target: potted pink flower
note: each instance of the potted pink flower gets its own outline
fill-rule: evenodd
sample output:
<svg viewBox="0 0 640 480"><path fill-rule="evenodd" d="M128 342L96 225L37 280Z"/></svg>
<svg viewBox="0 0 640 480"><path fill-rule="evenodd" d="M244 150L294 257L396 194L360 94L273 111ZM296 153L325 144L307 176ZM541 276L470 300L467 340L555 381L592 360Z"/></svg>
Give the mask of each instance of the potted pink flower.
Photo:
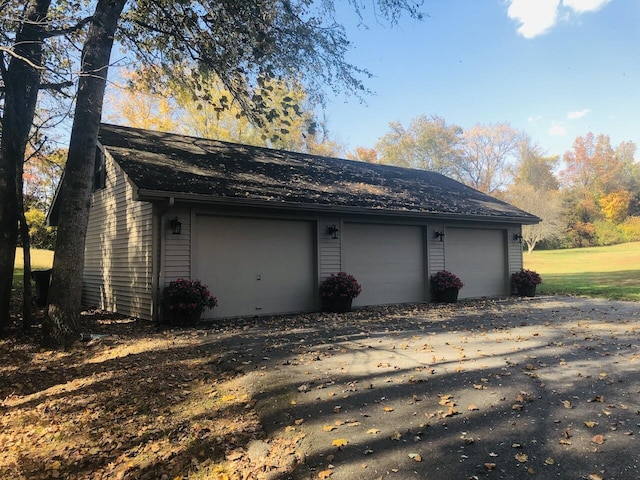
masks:
<svg viewBox="0 0 640 480"><path fill-rule="evenodd" d="M446 270L442 270L437 272L430 277L430 285L433 296L435 302L446 303L456 303L459 291L464 285L458 276Z"/></svg>
<svg viewBox="0 0 640 480"><path fill-rule="evenodd" d="M216 297L211 294L207 286L202 284L200 280L189 280L181 278L171 282L163 290L161 298L161 302L164 309L164 317L167 322L173 325L192 325L198 322L202 314L205 309L211 309L218 305Z"/></svg>
<svg viewBox="0 0 640 480"><path fill-rule="evenodd" d="M520 271L516 272L511 275L512 284L516 289L517 293L521 296L534 297L536 292L536 288L538 284L542 283L542 278L538 273L532 270L522 269Z"/></svg>
<svg viewBox="0 0 640 480"><path fill-rule="evenodd" d="M336 274L332 274L321 283L320 288L320 295L323 306L323 310L334 312L347 312L351 310L352 304L352 300L358 296L362 290L361 286L353 276L344 272L340 272Z"/></svg>

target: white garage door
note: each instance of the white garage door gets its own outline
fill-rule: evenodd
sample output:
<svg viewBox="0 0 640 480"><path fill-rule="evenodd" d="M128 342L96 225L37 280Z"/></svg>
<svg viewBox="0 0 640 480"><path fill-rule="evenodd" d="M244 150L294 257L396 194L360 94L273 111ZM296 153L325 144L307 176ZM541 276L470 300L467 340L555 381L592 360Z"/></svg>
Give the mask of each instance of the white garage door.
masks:
<svg viewBox="0 0 640 480"><path fill-rule="evenodd" d="M198 278L208 285L218 300L219 306L205 314L203 318L213 318L307 311L314 310L314 235L311 222L253 219L224 217L197 216L195 227L193 263L194 278Z"/></svg>
<svg viewBox="0 0 640 480"><path fill-rule="evenodd" d="M362 285L362 294L354 300L354 306L375 305L393 303L403 303L425 301L423 232L421 227L384 225L356 224L345 224L343 230L343 270L353 275Z"/></svg>
<svg viewBox="0 0 640 480"><path fill-rule="evenodd" d="M486 296L497 296L506 294L506 258L504 234L503 230L447 228L445 238L445 269L459 276L465 285L460 291L459 298L476 298Z"/></svg>

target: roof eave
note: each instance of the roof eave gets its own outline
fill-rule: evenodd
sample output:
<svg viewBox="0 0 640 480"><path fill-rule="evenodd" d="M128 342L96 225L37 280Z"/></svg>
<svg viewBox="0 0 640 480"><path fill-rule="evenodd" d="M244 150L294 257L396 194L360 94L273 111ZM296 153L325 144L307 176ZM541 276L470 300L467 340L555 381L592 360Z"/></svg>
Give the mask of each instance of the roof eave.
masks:
<svg viewBox="0 0 640 480"><path fill-rule="evenodd" d="M259 200L210 196L212 195L139 189L135 189L134 200L154 202L164 201L168 198L172 198L176 201L224 206L243 207L259 207L268 209L311 212L320 212L334 214L351 214L377 216L392 216L421 218L448 221L470 221L484 223L504 223L526 225L538 224L542 219L532 215L527 217L511 216L489 216L460 214L441 212L423 212L382 209L374 209L350 206L342 206L298 203L290 202L267 202Z"/></svg>

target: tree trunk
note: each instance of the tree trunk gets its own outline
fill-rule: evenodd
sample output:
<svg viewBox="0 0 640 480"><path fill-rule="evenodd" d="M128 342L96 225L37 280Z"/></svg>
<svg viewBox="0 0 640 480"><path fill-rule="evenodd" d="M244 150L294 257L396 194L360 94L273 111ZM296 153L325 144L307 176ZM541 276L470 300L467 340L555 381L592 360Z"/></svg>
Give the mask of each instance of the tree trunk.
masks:
<svg viewBox="0 0 640 480"><path fill-rule="evenodd" d="M79 316L81 307L82 280L84 261L84 248L93 182L95 154L108 68L116 27L126 0L98 0L82 54L83 61L82 65L68 155L59 195L61 201L48 310L43 324L44 344L50 347L68 347L80 334Z"/></svg>
<svg viewBox="0 0 640 480"><path fill-rule="evenodd" d="M44 21L52 0L32 0L29 5L26 18L16 35L14 46L15 55L11 59L3 79L5 84L4 113L2 120L2 137L0 141L0 334L8 326L10 315L10 303L18 229L19 193L22 183L23 164L26 146L33 121L40 82L40 71L33 66L42 64L42 48Z"/></svg>
<svg viewBox="0 0 640 480"><path fill-rule="evenodd" d="M32 297L31 278L31 263L30 248L29 227L26 220L24 209L24 197L21 188L18 193L19 201L19 214L20 232L23 248L23 260L24 265L23 278L23 315L22 328L25 332L29 330L32 324L32 314L31 301Z"/></svg>

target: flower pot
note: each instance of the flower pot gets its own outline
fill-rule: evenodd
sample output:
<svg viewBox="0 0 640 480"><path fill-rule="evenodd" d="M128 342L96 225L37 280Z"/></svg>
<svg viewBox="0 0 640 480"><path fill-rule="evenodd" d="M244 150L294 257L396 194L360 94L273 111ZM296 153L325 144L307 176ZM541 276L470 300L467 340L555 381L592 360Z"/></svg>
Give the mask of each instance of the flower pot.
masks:
<svg viewBox="0 0 640 480"><path fill-rule="evenodd" d="M438 303L456 303L457 301L459 290L456 288L450 288L442 290L434 291L434 301Z"/></svg>
<svg viewBox="0 0 640 480"><path fill-rule="evenodd" d="M352 298L339 298L327 300L323 310L334 313L341 313L350 312L352 308Z"/></svg>
<svg viewBox="0 0 640 480"><path fill-rule="evenodd" d="M192 326L198 323L201 317L202 313L202 309L198 309L194 311L189 311L179 310L173 309L175 310L167 310L166 313L167 324L174 326Z"/></svg>
<svg viewBox="0 0 640 480"><path fill-rule="evenodd" d="M517 287L517 293L519 296L528 297L535 297L536 291L536 285L523 285Z"/></svg>

